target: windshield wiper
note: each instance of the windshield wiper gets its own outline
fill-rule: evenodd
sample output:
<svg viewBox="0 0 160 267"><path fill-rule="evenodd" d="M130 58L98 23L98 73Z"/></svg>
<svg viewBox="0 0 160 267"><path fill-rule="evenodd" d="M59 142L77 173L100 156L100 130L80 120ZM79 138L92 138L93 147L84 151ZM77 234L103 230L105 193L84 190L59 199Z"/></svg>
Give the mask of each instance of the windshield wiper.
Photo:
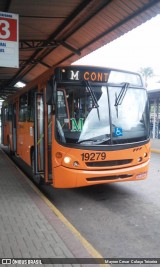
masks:
<svg viewBox="0 0 160 267"><path fill-rule="evenodd" d="M129 86L129 83L124 83L118 95L118 97L116 93L115 94L115 104L114 105L116 108L117 114L117 118L118 116L118 106L121 105L126 94L127 90Z"/></svg>
<svg viewBox="0 0 160 267"><path fill-rule="evenodd" d="M77 142L75 143L79 144L87 142L92 142L94 144L101 144L111 139L109 138L105 138L100 140L99 138L98 140L92 139L85 139Z"/></svg>
<svg viewBox="0 0 160 267"><path fill-rule="evenodd" d="M85 85L89 92L92 98L94 104L94 108L98 109L97 110L97 114L100 121L100 119L99 107L97 99L91 86L89 82L90 81L84 80Z"/></svg>

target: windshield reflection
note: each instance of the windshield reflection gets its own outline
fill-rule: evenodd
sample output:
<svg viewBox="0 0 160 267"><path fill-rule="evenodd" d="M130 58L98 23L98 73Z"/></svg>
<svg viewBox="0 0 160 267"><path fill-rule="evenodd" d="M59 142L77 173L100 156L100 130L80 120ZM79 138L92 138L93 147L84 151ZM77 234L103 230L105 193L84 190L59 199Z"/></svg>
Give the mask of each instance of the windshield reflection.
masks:
<svg viewBox="0 0 160 267"><path fill-rule="evenodd" d="M108 104L107 91L105 87L103 87L99 89L101 91L101 95L98 101L99 111L99 117L97 111L97 110L93 108L91 110L87 116L84 123L82 131L81 130L79 138L78 142L79 142L86 139L98 138L102 139L102 133L106 134L104 135L108 135L110 134L110 130L109 115Z"/></svg>
<svg viewBox="0 0 160 267"><path fill-rule="evenodd" d="M56 123L56 128L57 138L60 142L68 144L87 145L117 144L124 143L133 142L139 139L142 140L146 140L149 136L147 96L146 91L142 89L132 88L127 84L120 86L98 86L85 84L82 86L65 86L62 88L58 88L57 93ZM122 89L125 90L120 101L116 98L121 95ZM118 101L117 105L114 104ZM117 107L118 109L118 115L117 112Z"/></svg>

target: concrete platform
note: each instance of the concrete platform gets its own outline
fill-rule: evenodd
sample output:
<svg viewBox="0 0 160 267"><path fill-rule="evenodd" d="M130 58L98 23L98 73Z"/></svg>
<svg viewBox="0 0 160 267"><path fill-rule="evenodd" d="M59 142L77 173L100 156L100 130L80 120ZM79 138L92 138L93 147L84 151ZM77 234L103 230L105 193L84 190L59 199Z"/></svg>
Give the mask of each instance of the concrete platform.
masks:
<svg viewBox="0 0 160 267"><path fill-rule="evenodd" d="M32 258L42 259L43 266L50 266L46 263L51 263L50 267L58 264L62 266L67 263L71 266L78 262L75 266L93 266L100 266L99 263L95 265L95 258L103 259L102 257L80 234L40 191L37 188L12 162L4 153L0 148L0 258L24 259L25 258L34 259Z"/></svg>

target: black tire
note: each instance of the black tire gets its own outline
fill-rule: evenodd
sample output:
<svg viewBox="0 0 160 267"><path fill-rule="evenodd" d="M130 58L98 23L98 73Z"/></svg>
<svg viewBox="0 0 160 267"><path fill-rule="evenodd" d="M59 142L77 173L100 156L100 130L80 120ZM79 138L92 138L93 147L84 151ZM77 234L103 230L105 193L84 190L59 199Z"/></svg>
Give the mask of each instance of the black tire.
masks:
<svg viewBox="0 0 160 267"><path fill-rule="evenodd" d="M32 152L31 157L31 161L32 175L32 179L37 185L41 185L44 184L44 180L41 176L40 174L35 174L35 164L34 166L35 157L34 152Z"/></svg>

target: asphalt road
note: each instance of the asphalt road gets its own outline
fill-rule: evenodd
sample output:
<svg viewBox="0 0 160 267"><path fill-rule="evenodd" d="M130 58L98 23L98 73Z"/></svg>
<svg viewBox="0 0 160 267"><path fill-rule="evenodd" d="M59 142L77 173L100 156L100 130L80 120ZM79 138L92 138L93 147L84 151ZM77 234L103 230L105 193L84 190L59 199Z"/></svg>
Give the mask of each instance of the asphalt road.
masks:
<svg viewBox="0 0 160 267"><path fill-rule="evenodd" d="M119 183L74 189L54 189L47 186L43 186L43 191L52 202L88 241L106 258L160 258L160 155L158 154L152 153L149 174L147 180L142 181ZM148 265L145 266L152 266L152 264Z"/></svg>

